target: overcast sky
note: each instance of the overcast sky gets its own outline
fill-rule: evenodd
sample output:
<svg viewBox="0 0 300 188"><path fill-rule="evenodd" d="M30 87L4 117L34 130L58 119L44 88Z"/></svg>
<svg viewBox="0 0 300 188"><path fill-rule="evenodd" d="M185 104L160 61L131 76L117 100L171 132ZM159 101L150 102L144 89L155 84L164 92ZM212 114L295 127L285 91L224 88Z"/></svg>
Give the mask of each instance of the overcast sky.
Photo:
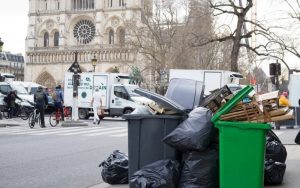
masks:
<svg viewBox="0 0 300 188"><path fill-rule="evenodd" d="M0 37L4 43L3 50L5 51L9 51L12 53L21 53L25 56L25 40L27 32L28 18L27 13L28 15L28 8L29 8L28 4L29 0L0 0Z"/></svg>
<svg viewBox="0 0 300 188"><path fill-rule="evenodd" d="M3 51L9 51L13 53L20 53L25 54L25 39L27 34L28 16L27 17L29 5L28 4L29 0L0 0L0 36L5 44L4 43ZM265 20L270 23L276 20L275 24L279 24L279 20L275 17L280 15L283 12L287 12L279 9L286 9L281 2L284 0L257 0L258 6L257 10L258 18ZM292 35L295 37L296 35Z"/></svg>

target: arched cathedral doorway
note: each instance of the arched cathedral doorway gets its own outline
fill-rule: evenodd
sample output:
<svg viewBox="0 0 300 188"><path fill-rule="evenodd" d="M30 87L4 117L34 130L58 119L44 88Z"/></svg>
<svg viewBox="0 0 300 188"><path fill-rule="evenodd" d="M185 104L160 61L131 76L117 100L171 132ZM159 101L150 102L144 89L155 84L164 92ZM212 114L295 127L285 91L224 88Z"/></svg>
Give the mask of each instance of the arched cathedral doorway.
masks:
<svg viewBox="0 0 300 188"><path fill-rule="evenodd" d="M48 72L44 72L40 74L36 80L36 83L40 84L48 88L55 88L56 84L55 80Z"/></svg>

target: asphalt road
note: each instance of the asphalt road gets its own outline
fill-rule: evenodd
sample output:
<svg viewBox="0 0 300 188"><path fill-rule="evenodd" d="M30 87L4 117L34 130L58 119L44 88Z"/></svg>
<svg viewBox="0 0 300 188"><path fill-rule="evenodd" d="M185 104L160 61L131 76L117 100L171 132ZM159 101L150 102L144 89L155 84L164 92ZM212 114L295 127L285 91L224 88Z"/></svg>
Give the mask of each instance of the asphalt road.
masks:
<svg viewBox="0 0 300 188"><path fill-rule="evenodd" d="M128 154L127 137L127 122L122 120L116 120L105 120L101 122L100 126L93 125L91 120L88 121L89 126L83 127L50 127L49 125L44 129L37 127L30 129L25 120L22 126L0 128L0 188L32 188L36 187L51 188L81 188L92 187L102 182L101 177L101 170L98 166L101 162L107 158L112 151L117 149Z"/></svg>

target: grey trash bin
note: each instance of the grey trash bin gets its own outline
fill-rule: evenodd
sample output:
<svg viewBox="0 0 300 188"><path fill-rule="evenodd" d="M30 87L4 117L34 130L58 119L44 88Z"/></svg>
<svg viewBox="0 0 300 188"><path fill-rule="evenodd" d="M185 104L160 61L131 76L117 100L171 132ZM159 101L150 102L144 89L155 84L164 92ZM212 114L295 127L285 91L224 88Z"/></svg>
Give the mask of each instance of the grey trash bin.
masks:
<svg viewBox="0 0 300 188"><path fill-rule="evenodd" d="M187 116L183 107L170 100L165 97L149 91L141 89L137 89L135 92L155 101L159 104L173 110L178 113L175 115L147 115L127 114L122 117L128 121L128 146L129 168L129 178L137 171L146 165L162 159L180 159L181 156L180 153L173 148L162 142L162 139L176 128Z"/></svg>

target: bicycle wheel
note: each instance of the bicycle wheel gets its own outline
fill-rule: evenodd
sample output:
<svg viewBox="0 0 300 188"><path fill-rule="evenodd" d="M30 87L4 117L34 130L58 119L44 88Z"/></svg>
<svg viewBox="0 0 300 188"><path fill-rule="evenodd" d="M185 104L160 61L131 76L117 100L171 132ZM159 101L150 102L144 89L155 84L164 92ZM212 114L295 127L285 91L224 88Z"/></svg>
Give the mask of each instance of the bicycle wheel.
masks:
<svg viewBox="0 0 300 188"><path fill-rule="evenodd" d="M4 110L2 114L4 118L8 119L9 115L8 111L6 109L5 112Z"/></svg>
<svg viewBox="0 0 300 188"><path fill-rule="evenodd" d="M26 113L26 108L22 107L21 106L18 113L18 117L19 117L23 120L27 120L28 118L27 111Z"/></svg>
<svg viewBox="0 0 300 188"><path fill-rule="evenodd" d="M36 113L32 112L29 117L28 120L30 129L31 128L33 128L35 124L35 114Z"/></svg>
<svg viewBox="0 0 300 188"><path fill-rule="evenodd" d="M52 127L58 126L56 125L60 122L56 119L56 112L54 112L50 114L49 121L49 122Z"/></svg>

